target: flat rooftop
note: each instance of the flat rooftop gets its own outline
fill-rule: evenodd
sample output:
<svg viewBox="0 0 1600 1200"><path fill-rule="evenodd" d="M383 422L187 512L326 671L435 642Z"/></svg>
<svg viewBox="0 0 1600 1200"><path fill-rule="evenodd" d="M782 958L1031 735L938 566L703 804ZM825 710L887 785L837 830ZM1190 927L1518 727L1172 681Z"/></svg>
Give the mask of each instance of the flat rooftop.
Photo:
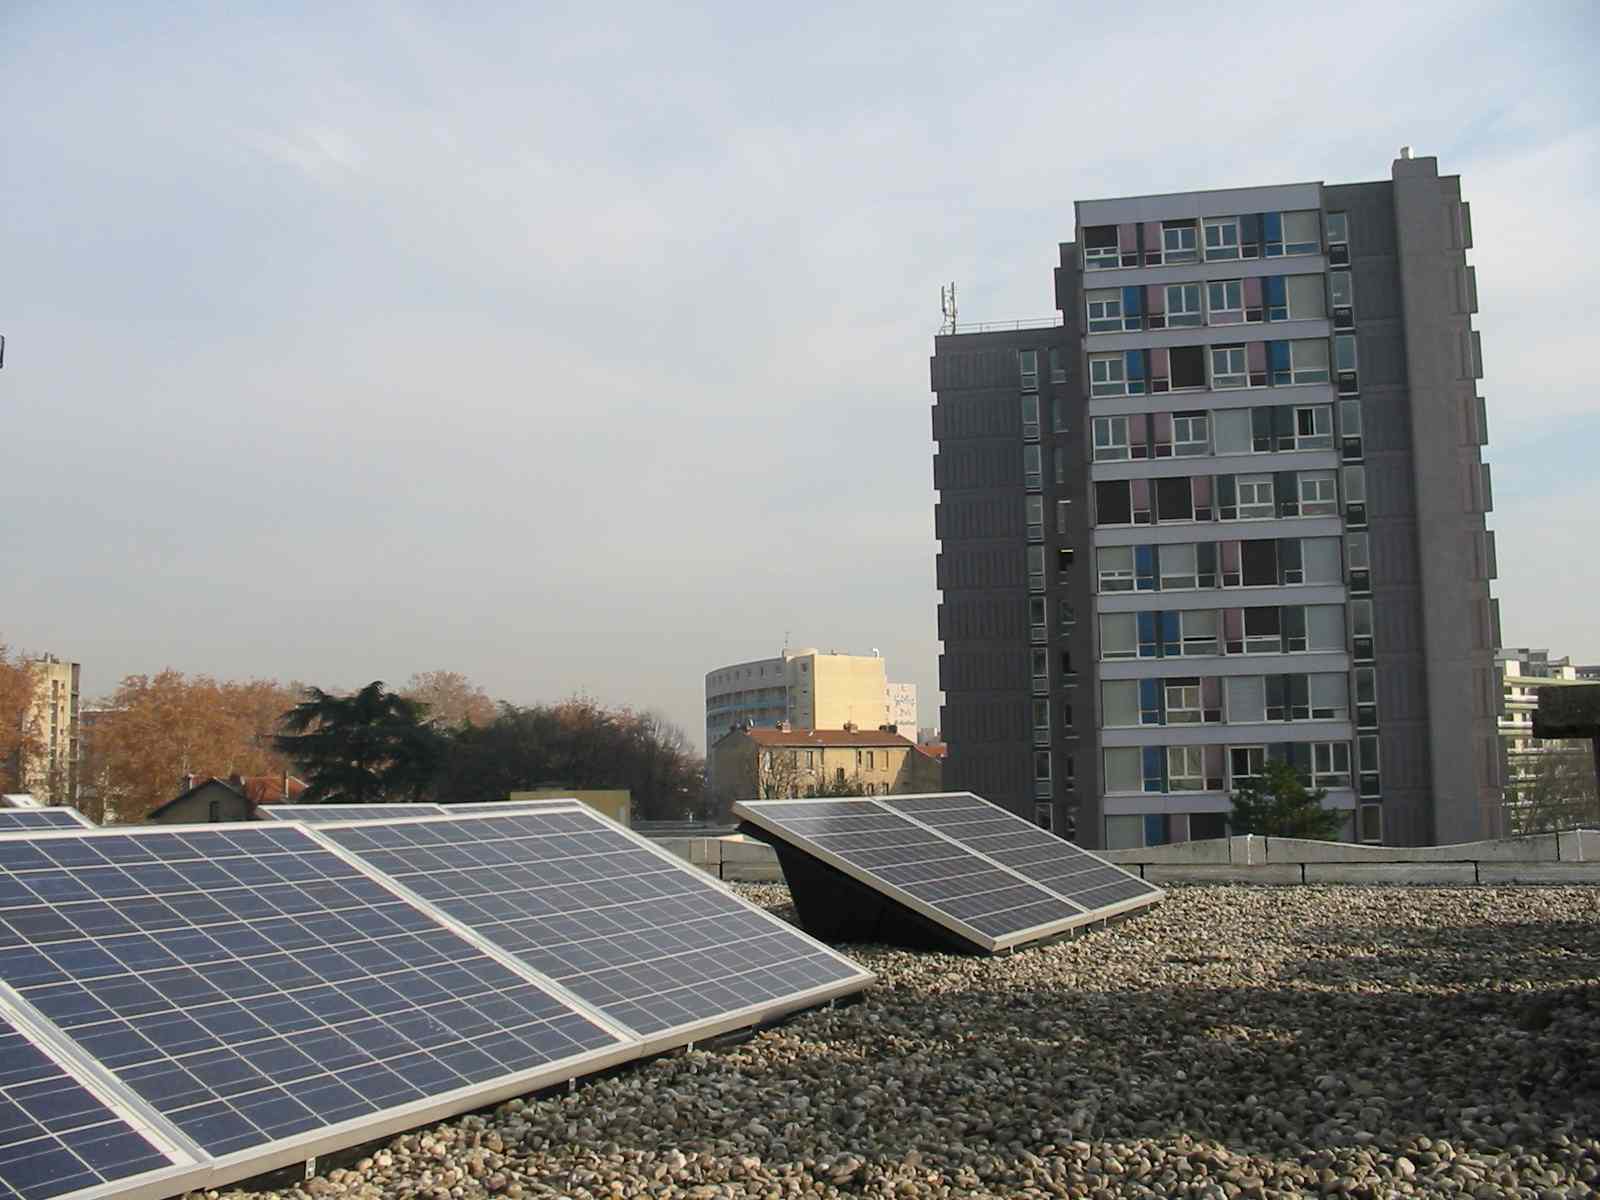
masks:
<svg viewBox="0 0 1600 1200"><path fill-rule="evenodd" d="M990 959L857 946L845 949L880 977L859 1003L807 1013L740 1043L667 1056L548 1098L520 1101L399 1137L332 1180L339 1193L608 1196L898 1195L908 1197L1097 1195L1295 1196L1341 1188L1348 1194L1587 1195L1600 1172L1600 984L1600 889L1577 887L1446 888L1175 886L1164 903L1112 928L1075 940ZM784 887L741 886L744 895L792 917Z"/></svg>

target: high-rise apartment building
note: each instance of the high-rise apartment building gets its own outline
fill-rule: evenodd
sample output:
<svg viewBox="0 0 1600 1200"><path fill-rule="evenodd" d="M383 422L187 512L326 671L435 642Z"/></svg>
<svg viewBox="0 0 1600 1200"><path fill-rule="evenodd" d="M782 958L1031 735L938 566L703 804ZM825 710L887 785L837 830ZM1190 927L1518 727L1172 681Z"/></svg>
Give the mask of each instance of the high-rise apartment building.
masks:
<svg viewBox="0 0 1600 1200"><path fill-rule="evenodd" d="M1490 497L1478 342L1469 214L1457 179L1404 152L1386 182L1282 185L1080 202L1054 278L1058 319L1041 327L947 333L936 338L932 370L940 634L947 786L973 790L1092 846L1133 846L1222 835L1233 787L1284 760L1349 815L1347 837L1415 845L1494 835L1501 827L1493 535L1484 528Z"/></svg>
<svg viewBox="0 0 1600 1200"><path fill-rule="evenodd" d="M19 772L22 788L47 803L76 804L78 792L79 747L80 665L48 654L29 662L34 681L33 703L28 718L39 747L38 752L26 756Z"/></svg>

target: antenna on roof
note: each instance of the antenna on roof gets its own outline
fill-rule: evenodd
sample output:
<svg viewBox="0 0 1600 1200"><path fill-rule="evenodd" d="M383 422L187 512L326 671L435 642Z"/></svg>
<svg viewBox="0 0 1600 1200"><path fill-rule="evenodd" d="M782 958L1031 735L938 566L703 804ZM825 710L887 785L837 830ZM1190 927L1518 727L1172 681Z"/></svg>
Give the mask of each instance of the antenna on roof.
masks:
<svg viewBox="0 0 1600 1200"><path fill-rule="evenodd" d="M946 287L941 287L941 309L944 320L939 332L954 334L957 330L957 309L956 286L953 281Z"/></svg>

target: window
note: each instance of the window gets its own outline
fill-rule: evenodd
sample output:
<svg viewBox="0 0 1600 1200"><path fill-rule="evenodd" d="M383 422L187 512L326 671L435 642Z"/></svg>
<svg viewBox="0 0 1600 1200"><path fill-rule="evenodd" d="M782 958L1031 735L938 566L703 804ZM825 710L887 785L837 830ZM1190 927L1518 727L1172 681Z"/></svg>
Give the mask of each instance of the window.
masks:
<svg viewBox="0 0 1600 1200"><path fill-rule="evenodd" d="M214 823L221 821L221 805L219 800L212 800L208 802L208 821ZM54 691L54 685L59 681L52 681ZM53 725L55 720L53 714L52 719Z"/></svg>
<svg viewBox="0 0 1600 1200"><path fill-rule="evenodd" d="M1075 550L1070 547L1058 547L1056 551L1056 565L1058 578L1063 580L1068 579L1075 556Z"/></svg>
<svg viewBox="0 0 1600 1200"><path fill-rule="evenodd" d="M1069 479L1067 447L1058 444L1053 449L1054 480L1056 484L1065 484Z"/></svg>
<svg viewBox="0 0 1600 1200"><path fill-rule="evenodd" d="M1226 689L1227 721L1237 724L1260 723L1265 720L1265 681L1263 676L1235 676L1226 678Z"/></svg>
<svg viewBox="0 0 1600 1200"><path fill-rule="evenodd" d="M1345 650L1345 611L1342 605L1314 605L1306 607L1305 614L1308 649L1314 652L1337 652Z"/></svg>
<svg viewBox="0 0 1600 1200"><path fill-rule="evenodd" d="M1038 691L1048 691L1048 652L1043 649L1033 649L1031 653L1031 670L1034 689Z"/></svg>
<svg viewBox="0 0 1600 1200"><path fill-rule="evenodd" d="M1283 253L1287 255L1318 254L1322 249L1319 215L1316 211L1282 213Z"/></svg>
<svg viewBox="0 0 1600 1200"><path fill-rule="evenodd" d="M1070 522L1071 500L1061 499L1056 501L1055 510L1056 514L1055 531L1059 534L1065 534L1069 532Z"/></svg>
<svg viewBox="0 0 1600 1200"><path fill-rule="evenodd" d="M1143 775L1140 749L1136 747L1106 749L1104 753L1105 785L1107 793L1136 793L1143 791Z"/></svg>
<svg viewBox="0 0 1600 1200"><path fill-rule="evenodd" d="M1088 333L1123 332L1122 289L1088 289L1085 294L1087 311Z"/></svg>
<svg viewBox="0 0 1600 1200"><path fill-rule="evenodd" d="M1035 393L1024 393L1020 400L1022 438L1029 440L1037 440L1040 435L1040 409L1039 396Z"/></svg>
<svg viewBox="0 0 1600 1200"><path fill-rule="evenodd" d="M1093 419L1093 456L1095 461L1116 461L1129 459L1131 455L1129 440L1129 419L1125 416L1097 417Z"/></svg>
<svg viewBox="0 0 1600 1200"><path fill-rule="evenodd" d="M1299 544L1301 553L1303 582L1310 585L1336 584L1342 581L1339 541L1337 537L1302 539Z"/></svg>
<svg viewBox="0 0 1600 1200"><path fill-rule="evenodd" d="M1029 588L1036 591L1042 591L1045 585L1044 572L1044 548L1038 544L1025 547L1026 566Z"/></svg>
<svg viewBox="0 0 1600 1200"><path fill-rule="evenodd" d="M1176 391L1190 389L1199 389L1207 387L1205 348L1198 346L1171 348L1168 353L1170 389Z"/></svg>
<svg viewBox="0 0 1600 1200"><path fill-rule="evenodd" d="M1155 484L1158 520L1162 522L1178 522L1191 521L1195 519L1192 482L1188 476L1157 478Z"/></svg>
<svg viewBox="0 0 1600 1200"><path fill-rule="evenodd" d="M1083 229L1084 247L1084 264L1086 270L1113 269L1121 265L1119 247L1118 228L1114 225L1087 228Z"/></svg>
<svg viewBox="0 0 1600 1200"><path fill-rule="evenodd" d="M1041 541L1043 531L1043 498L1039 495L1026 495L1024 499L1025 511L1025 527L1026 536L1029 541Z"/></svg>
<svg viewBox="0 0 1600 1200"><path fill-rule="evenodd" d="M1294 431L1293 448L1297 450L1330 449L1333 445L1332 422L1332 409L1324 405L1299 407L1294 409Z"/></svg>
<svg viewBox="0 0 1600 1200"><path fill-rule="evenodd" d="M1044 597L1035 596L1029 598L1028 605L1029 620L1031 636L1034 642L1042 642L1046 640L1047 630L1047 605Z"/></svg>
<svg viewBox="0 0 1600 1200"><path fill-rule="evenodd" d="M1181 678L1164 681L1164 699L1167 724L1202 724L1203 717L1200 694L1200 682L1198 678Z"/></svg>
<svg viewBox="0 0 1600 1200"><path fill-rule="evenodd" d="M1107 613L1100 616L1101 659L1107 660L1136 658L1138 653L1138 642L1137 613Z"/></svg>
<svg viewBox="0 0 1600 1200"><path fill-rule="evenodd" d="M1019 367L1021 382L1022 390L1036 390L1038 386L1038 351L1030 350L1019 350Z"/></svg>
<svg viewBox="0 0 1600 1200"><path fill-rule="evenodd" d="M1349 714L1348 679L1343 673L1310 674L1308 686L1311 718L1317 720L1346 720Z"/></svg>
<svg viewBox="0 0 1600 1200"><path fill-rule="evenodd" d="M1105 728L1132 727L1140 725L1140 713L1139 680L1108 680L1102 682L1102 723Z"/></svg>
<svg viewBox="0 0 1600 1200"><path fill-rule="evenodd" d="M1071 650L1060 650L1060 668L1063 681L1068 682L1075 680L1076 676L1072 659Z"/></svg>
<svg viewBox="0 0 1600 1200"><path fill-rule="evenodd" d="M1239 258L1239 225L1236 217L1210 218L1205 221L1205 257L1207 261L1235 260Z"/></svg>
<svg viewBox="0 0 1600 1200"><path fill-rule="evenodd" d="M1197 588L1197 547L1193 544L1173 544L1159 546L1160 589L1164 591L1191 590Z"/></svg>
<svg viewBox="0 0 1600 1200"><path fill-rule="evenodd" d="M1351 782L1350 747L1348 742L1312 743L1312 783L1314 787L1349 787Z"/></svg>
<svg viewBox="0 0 1600 1200"><path fill-rule="evenodd" d="M1116 525L1129 525L1133 523L1133 517L1130 480L1096 481L1095 486L1096 510L1096 523L1103 526Z"/></svg>
<svg viewBox="0 0 1600 1200"><path fill-rule="evenodd" d="M1047 751L1037 751L1034 755L1034 778L1036 782L1049 782L1051 778L1051 754Z"/></svg>
<svg viewBox="0 0 1600 1200"><path fill-rule="evenodd" d="M1025 487L1030 490L1038 490L1042 485L1042 451L1040 446L1036 444L1023 445L1022 452L1024 481Z"/></svg>
<svg viewBox="0 0 1600 1200"><path fill-rule="evenodd" d="M1236 477L1237 501L1237 519L1265 519L1275 516L1273 488L1273 476L1266 474L1254 475L1241 475Z"/></svg>
<svg viewBox="0 0 1600 1200"><path fill-rule="evenodd" d="M875 769L875 752L869 749L866 753L866 765L867 769Z"/></svg>
<svg viewBox="0 0 1600 1200"><path fill-rule="evenodd" d="M1242 610L1243 641L1242 648L1244 654L1281 653L1283 644L1281 617L1279 609L1275 607L1257 607Z"/></svg>
<svg viewBox="0 0 1600 1200"><path fill-rule="evenodd" d="M1247 352L1243 345L1211 347L1211 384L1214 389L1244 388L1248 383Z"/></svg>
<svg viewBox="0 0 1600 1200"><path fill-rule="evenodd" d="M1199 258L1197 247L1197 233L1195 225L1191 220L1181 222L1163 222L1162 237L1163 264L1168 264L1197 262Z"/></svg>
<svg viewBox="0 0 1600 1200"><path fill-rule="evenodd" d="M838 766L835 770L835 780L836 784L843 784L846 780L846 775L845 768Z"/></svg>
<svg viewBox="0 0 1600 1200"><path fill-rule="evenodd" d="M1330 382L1328 342L1318 339L1314 340L1304 339L1289 342L1290 364L1290 379L1277 381L1298 384Z"/></svg>
<svg viewBox="0 0 1600 1200"><path fill-rule="evenodd" d="M1063 632L1069 632L1076 622L1076 610L1069 599L1061 598L1058 602L1058 628ZM1064 576L1066 568L1064 566L1060 568Z"/></svg>
<svg viewBox="0 0 1600 1200"><path fill-rule="evenodd" d="M1208 455L1210 448L1207 414L1203 412L1181 412L1172 415L1173 429L1172 445L1175 457Z"/></svg>
<svg viewBox="0 0 1600 1200"><path fill-rule="evenodd" d="M1216 612L1212 610L1184 610L1181 615L1181 630L1182 652L1184 656L1212 656L1219 654L1218 622Z"/></svg>
<svg viewBox="0 0 1600 1200"><path fill-rule="evenodd" d="M1053 806L1048 803L1039 803L1034 805L1034 821L1038 827L1047 831L1053 831Z"/></svg>
<svg viewBox="0 0 1600 1200"><path fill-rule="evenodd" d="M1382 804L1361 804L1360 813L1360 839L1366 843L1381 843L1383 839Z"/></svg>
<svg viewBox="0 0 1600 1200"><path fill-rule="evenodd" d="M1055 432L1067 432L1070 428L1069 406L1071 401L1069 395L1064 391L1059 391L1052 398L1052 427Z"/></svg>
<svg viewBox="0 0 1600 1200"><path fill-rule="evenodd" d="M1289 275L1286 280L1287 314L1288 319L1297 320L1318 319L1326 316L1326 291L1322 276L1318 274Z"/></svg>
<svg viewBox="0 0 1600 1200"><path fill-rule="evenodd" d="M1201 302L1202 288L1200 284L1186 284L1170 285L1165 288L1166 322L1167 328L1196 327L1204 324L1204 316Z"/></svg>
<svg viewBox="0 0 1600 1200"><path fill-rule="evenodd" d="M1059 348L1051 348L1048 352L1048 356L1051 379L1051 383L1066 383L1066 373Z"/></svg>
<svg viewBox="0 0 1600 1200"><path fill-rule="evenodd" d="M1091 355L1089 360L1091 388L1091 396L1095 397L1123 395L1127 393L1127 385L1124 360L1121 354Z"/></svg>
<svg viewBox="0 0 1600 1200"><path fill-rule="evenodd" d="M1357 340L1354 334L1341 334L1334 338L1334 369L1343 372L1357 370Z"/></svg>
<svg viewBox="0 0 1600 1200"><path fill-rule="evenodd" d="M1280 582L1277 541L1273 539L1251 539L1240 542L1241 585L1247 587L1275 586Z"/></svg>
<svg viewBox="0 0 1600 1200"><path fill-rule="evenodd" d="M1207 298L1208 320L1210 325L1224 325L1244 322L1242 280L1211 281L1207 286Z"/></svg>
<svg viewBox="0 0 1600 1200"><path fill-rule="evenodd" d="M1203 748L1198 746L1175 746L1167 748L1167 781L1169 791L1202 791L1205 787Z"/></svg>
<svg viewBox="0 0 1600 1200"><path fill-rule="evenodd" d="M804 766L812 769L815 765L815 751L809 750L804 752Z"/></svg>
<svg viewBox="0 0 1600 1200"><path fill-rule="evenodd" d="M1334 308L1349 307L1353 305L1353 292L1352 277L1350 271L1332 271L1328 276L1331 302Z"/></svg>
<svg viewBox="0 0 1600 1200"><path fill-rule="evenodd" d="M1347 264L1350 260L1347 213L1327 213L1324 218L1330 263L1339 264Z"/></svg>
<svg viewBox="0 0 1600 1200"><path fill-rule="evenodd" d="M1308 471L1299 473L1298 484L1301 516L1308 516L1337 514L1338 506L1334 471Z"/></svg>
<svg viewBox="0 0 1600 1200"><path fill-rule="evenodd" d="M1239 746L1229 748L1229 769L1232 786L1236 788L1246 783L1260 781L1264 775L1266 757L1264 746Z"/></svg>
<svg viewBox="0 0 1600 1200"><path fill-rule="evenodd" d="M1252 426L1251 409L1221 409L1211 416L1214 433L1214 451L1217 455L1250 453L1252 449Z"/></svg>
<svg viewBox="0 0 1600 1200"><path fill-rule="evenodd" d="M1098 590L1103 593L1134 591L1134 550L1131 546L1099 547L1097 554Z"/></svg>
<svg viewBox="0 0 1600 1200"><path fill-rule="evenodd" d="M1047 741L1049 736L1050 724L1049 699L1035 698L1032 703L1032 711L1034 735L1036 739L1042 736Z"/></svg>

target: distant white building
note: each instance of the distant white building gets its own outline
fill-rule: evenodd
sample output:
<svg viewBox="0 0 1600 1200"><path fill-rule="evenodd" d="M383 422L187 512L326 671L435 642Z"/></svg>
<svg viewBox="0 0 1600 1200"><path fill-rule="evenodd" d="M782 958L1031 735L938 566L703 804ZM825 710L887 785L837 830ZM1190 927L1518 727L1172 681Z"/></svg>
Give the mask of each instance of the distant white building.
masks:
<svg viewBox="0 0 1600 1200"><path fill-rule="evenodd" d="M888 683L886 687L888 702L889 722L897 727L897 731L913 741L917 739L919 712L916 685L908 683Z"/></svg>

